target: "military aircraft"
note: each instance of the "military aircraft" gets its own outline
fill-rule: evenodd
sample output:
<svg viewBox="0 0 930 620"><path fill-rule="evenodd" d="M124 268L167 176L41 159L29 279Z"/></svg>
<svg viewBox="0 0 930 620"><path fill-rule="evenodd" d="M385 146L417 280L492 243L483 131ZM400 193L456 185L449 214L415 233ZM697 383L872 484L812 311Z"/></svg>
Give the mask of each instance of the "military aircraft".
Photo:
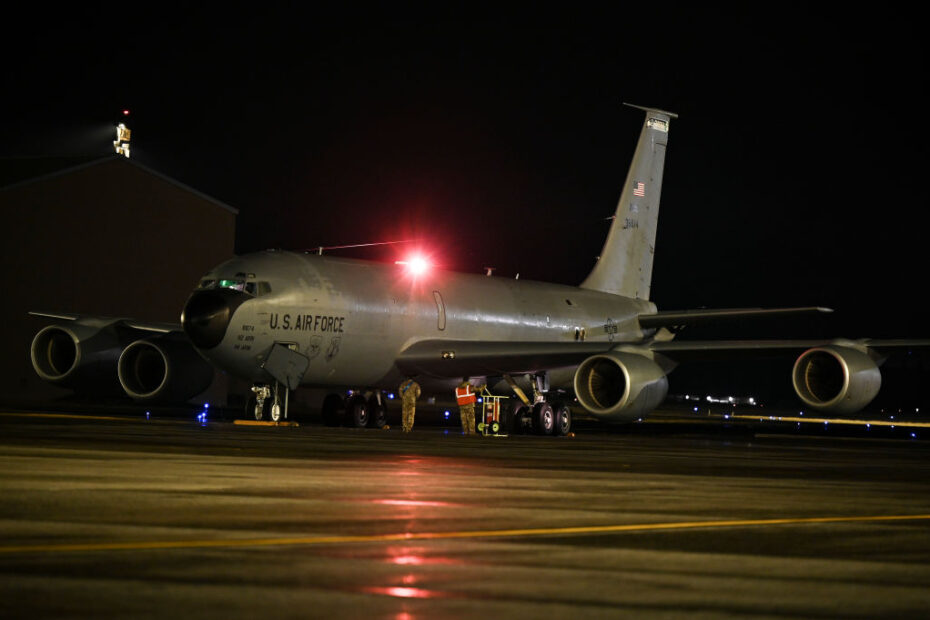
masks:
<svg viewBox="0 0 930 620"><path fill-rule="evenodd" d="M350 259L312 252L266 251L239 256L217 266L204 275L184 306L180 326L65 314L33 313L59 320L36 334L31 349L33 367L42 378L64 385L117 379L127 395L138 400L191 398L207 388L214 367L253 383L250 413L278 420L287 415L287 394L300 386L332 389L321 411L327 424L385 425L385 395L408 377L415 377L425 389L449 394L464 377L516 392L515 407L504 415L504 427L529 427L542 434L568 434L574 401L590 415L606 422L626 422L644 417L667 398L669 372L682 360L710 355L782 353L796 356L791 378L795 393L806 406L827 412L846 413L864 408L878 393L881 383L880 365L889 350L928 342L893 340L675 341L674 336L684 325L715 320L828 312L827 308L733 309L660 312L649 299L663 169L672 113L633 105L645 112L645 119L603 251L593 269L578 287L532 281Z"/></svg>

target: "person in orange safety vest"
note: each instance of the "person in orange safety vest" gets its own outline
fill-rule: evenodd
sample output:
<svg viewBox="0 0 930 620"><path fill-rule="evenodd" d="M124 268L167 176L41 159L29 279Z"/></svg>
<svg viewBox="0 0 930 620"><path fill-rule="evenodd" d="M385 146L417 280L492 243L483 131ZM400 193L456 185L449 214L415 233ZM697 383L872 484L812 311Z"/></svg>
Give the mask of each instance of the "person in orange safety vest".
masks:
<svg viewBox="0 0 930 620"><path fill-rule="evenodd" d="M459 407L461 423L465 435L472 435L476 434L475 418L475 406L477 399L477 394L483 390L485 386L484 383L476 388L471 385L467 377L466 377L455 390L456 399Z"/></svg>

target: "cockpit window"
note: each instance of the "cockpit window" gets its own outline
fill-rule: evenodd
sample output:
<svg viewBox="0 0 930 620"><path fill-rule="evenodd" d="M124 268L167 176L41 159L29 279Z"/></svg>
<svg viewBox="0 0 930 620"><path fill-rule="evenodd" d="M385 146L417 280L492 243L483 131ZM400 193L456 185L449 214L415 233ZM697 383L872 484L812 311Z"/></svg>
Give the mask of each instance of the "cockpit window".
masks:
<svg viewBox="0 0 930 620"><path fill-rule="evenodd" d="M242 280L234 279L225 279L219 281L218 288L226 288L244 292L253 296L260 296L268 294L272 291L269 282L246 282Z"/></svg>
<svg viewBox="0 0 930 620"><path fill-rule="evenodd" d="M203 289L207 289L212 288L215 286L215 282L217 282L213 279L205 279L200 282L199 288Z"/></svg>
<svg viewBox="0 0 930 620"><path fill-rule="evenodd" d="M243 291L246 287L246 283L241 280L237 280L221 279L218 284L219 288L224 288L231 289L239 291Z"/></svg>

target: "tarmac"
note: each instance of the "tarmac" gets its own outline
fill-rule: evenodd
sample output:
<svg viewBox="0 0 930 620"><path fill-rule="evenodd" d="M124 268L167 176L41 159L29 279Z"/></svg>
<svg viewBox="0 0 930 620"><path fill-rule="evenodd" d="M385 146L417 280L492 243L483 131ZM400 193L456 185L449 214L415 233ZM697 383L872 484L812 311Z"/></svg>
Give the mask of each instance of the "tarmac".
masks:
<svg viewBox="0 0 930 620"><path fill-rule="evenodd" d="M304 422L286 426L243 426L221 416L5 411L0 412L0 617L6 618L384 618L410 620L423 618L832 617L926 617L930 602L930 444L898 428L899 434L826 433L818 422L801 434L793 422L664 414L638 426L607 430L579 419L574 437L465 437L450 423L419 424L413 431L335 428Z"/></svg>

